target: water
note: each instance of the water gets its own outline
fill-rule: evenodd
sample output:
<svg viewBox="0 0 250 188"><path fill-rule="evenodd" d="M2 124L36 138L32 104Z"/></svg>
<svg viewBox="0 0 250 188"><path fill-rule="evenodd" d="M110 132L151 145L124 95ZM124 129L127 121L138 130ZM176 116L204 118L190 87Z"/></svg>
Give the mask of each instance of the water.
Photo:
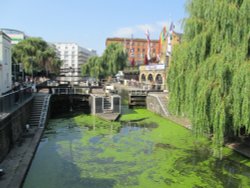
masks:
<svg viewBox="0 0 250 188"><path fill-rule="evenodd" d="M69 118L61 118L49 120L49 128L45 133L41 141L26 179L23 186L25 188L86 188L139 187L145 188L184 187L182 188L215 187L226 187L231 188L246 187L250 187L250 164L249 160L235 153L228 149L224 149L224 158L221 160L212 157L210 142L203 138L194 138L190 132L182 127L160 117L146 110L142 109L133 110L123 109L122 123L112 123L101 120L92 116L82 115ZM137 119L142 119L142 121L134 121Z"/></svg>

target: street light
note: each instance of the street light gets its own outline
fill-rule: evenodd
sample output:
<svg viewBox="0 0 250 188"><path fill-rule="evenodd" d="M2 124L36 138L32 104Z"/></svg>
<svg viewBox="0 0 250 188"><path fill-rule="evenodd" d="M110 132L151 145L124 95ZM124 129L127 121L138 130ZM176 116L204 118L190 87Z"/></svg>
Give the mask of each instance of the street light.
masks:
<svg viewBox="0 0 250 188"><path fill-rule="evenodd" d="M32 82L33 80L33 62L32 58L29 58L29 61L31 65L31 70Z"/></svg>

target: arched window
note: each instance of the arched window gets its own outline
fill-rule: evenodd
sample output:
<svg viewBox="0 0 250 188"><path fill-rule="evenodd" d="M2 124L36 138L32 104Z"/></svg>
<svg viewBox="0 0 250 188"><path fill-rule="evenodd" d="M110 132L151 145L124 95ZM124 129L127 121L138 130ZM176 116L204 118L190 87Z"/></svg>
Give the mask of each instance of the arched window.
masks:
<svg viewBox="0 0 250 188"><path fill-rule="evenodd" d="M143 82L147 81L146 80L145 74L142 74L141 77L141 81Z"/></svg>
<svg viewBox="0 0 250 188"><path fill-rule="evenodd" d="M163 83L162 76L161 74L157 74L155 80L157 84L162 84Z"/></svg>
<svg viewBox="0 0 250 188"><path fill-rule="evenodd" d="M153 81L153 77L151 73L150 75L149 73L148 78L147 80L151 82Z"/></svg>

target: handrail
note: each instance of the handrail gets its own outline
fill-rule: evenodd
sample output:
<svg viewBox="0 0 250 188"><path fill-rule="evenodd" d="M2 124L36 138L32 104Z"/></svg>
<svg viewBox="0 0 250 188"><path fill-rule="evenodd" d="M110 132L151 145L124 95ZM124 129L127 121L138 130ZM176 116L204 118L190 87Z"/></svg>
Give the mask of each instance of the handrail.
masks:
<svg viewBox="0 0 250 188"><path fill-rule="evenodd" d="M46 96L45 97L43 103L41 114L39 121L38 127L40 128L44 128L44 126L46 122L48 112L50 97L52 96L49 94Z"/></svg>
<svg viewBox="0 0 250 188"><path fill-rule="evenodd" d="M135 80L123 80L128 84L126 85L130 86L143 89L146 90L153 90L151 89L158 90L163 90L165 86L162 82L161 84L159 83L153 83L139 82Z"/></svg>
<svg viewBox="0 0 250 188"><path fill-rule="evenodd" d="M27 88L20 89L20 90L9 93L2 96L0 96L0 114L3 113L8 113L18 107L16 106L24 102L28 99L32 97L32 88L30 87L25 87Z"/></svg>
<svg viewBox="0 0 250 188"><path fill-rule="evenodd" d="M154 95L158 101L163 111L166 116L169 116L169 112L167 112L162 103L160 99L159 100L159 96L155 95Z"/></svg>
<svg viewBox="0 0 250 188"><path fill-rule="evenodd" d="M64 94L89 94L89 88L52 88L52 94L59 94L57 95Z"/></svg>
<svg viewBox="0 0 250 188"><path fill-rule="evenodd" d="M142 96L146 95L145 96L149 93L148 92L147 90L130 90L129 93L129 95L144 95Z"/></svg>

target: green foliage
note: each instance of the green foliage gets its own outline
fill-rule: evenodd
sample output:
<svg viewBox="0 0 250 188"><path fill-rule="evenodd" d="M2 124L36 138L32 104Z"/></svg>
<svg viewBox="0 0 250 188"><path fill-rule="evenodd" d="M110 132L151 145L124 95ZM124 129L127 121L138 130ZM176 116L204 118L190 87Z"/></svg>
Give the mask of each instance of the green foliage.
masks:
<svg viewBox="0 0 250 188"><path fill-rule="evenodd" d="M24 68L25 72L29 74L34 73L40 72L53 73L59 73L61 62L57 56L55 49L47 44L45 41L40 38L29 38L20 42L12 48L12 62L16 64L19 63L23 63Z"/></svg>
<svg viewBox="0 0 250 188"><path fill-rule="evenodd" d="M114 76L118 71L123 69L125 67L127 60L127 54L123 51L123 47L121 45L117 44L110 44L106 49L101 57L99 57L95 56L88 59L87 63L82 66L82 75L86 76L85 75L96 78L104 78L108 76Z"/></svg>
<svg viewBox="0 0 250 188"><path fill-rule="evenodd" d="M250 8L250 0L216 0L212 1L196 0L188 1L187 8L190 17L186 19L184 25L184 32L183 43L174 48L172 60L168 78L168 82L170 94L170 108L173 113L189 117L192 121L193 126L196 133L213 133L213 140L214 144L218 149L224 142L224 138L230 135L239 133L240 128L245 127L246 133L250 133L250 16L249 12Z"/></svg>

